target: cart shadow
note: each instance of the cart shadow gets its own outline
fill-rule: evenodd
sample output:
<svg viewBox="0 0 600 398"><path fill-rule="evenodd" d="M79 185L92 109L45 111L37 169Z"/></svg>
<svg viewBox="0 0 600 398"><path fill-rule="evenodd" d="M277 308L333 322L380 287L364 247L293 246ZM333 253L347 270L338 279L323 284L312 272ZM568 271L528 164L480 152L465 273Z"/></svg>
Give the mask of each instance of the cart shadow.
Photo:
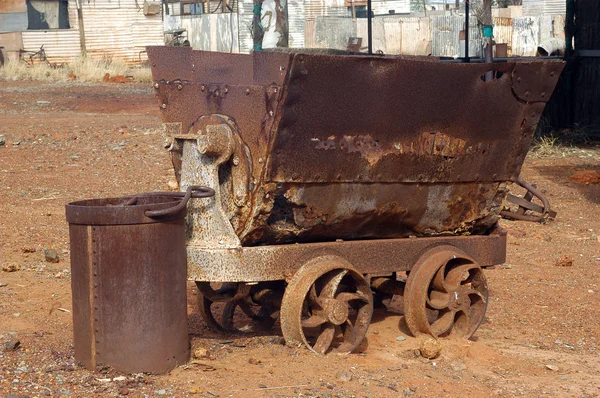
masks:
<svg viewBox="0 0 600 398"><path fill-rule="evenodd" d="M600 166L582 162L576 164L572 164L565 166L538 166L532 167L536 172L550 180L558 184L562 187L566 187L573 190L577 190L588 202L595 204L600 204L600 184L596 183L592 183L576 182L571 179L576 172L581 171L595 171L600 172Z"/></svg>

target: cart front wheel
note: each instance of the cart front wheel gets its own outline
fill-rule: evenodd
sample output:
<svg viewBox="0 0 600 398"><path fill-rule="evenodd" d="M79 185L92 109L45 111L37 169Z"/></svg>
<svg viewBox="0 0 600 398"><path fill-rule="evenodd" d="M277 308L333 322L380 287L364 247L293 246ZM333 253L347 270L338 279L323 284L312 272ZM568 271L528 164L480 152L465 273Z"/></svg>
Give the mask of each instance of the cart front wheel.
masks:
<svg viewBox="0 0 600 398"><path fill-rule="evenodd" d="M459 337L470 338L478 328L484 317L486 311L488 299L488 288L486 279L480 266L476 263L463 252L451 246L441 246L426 252L419 260L411 270L407 282L404 298L405 319L409 329L413 335L426 334L436 337L455 336Z"/></svg>
<svg viewBox="0 0 600 398"><path fill-rule="evenodd" d="M373 297L368 282L352 265L343 259L332 256L325 256L311 260L298 270L286 288L282 302L280 315L283 335L287 343L303 343L312 351L320 354L333 353L350 353L358 347L365 337L373 312Z"/></svg>

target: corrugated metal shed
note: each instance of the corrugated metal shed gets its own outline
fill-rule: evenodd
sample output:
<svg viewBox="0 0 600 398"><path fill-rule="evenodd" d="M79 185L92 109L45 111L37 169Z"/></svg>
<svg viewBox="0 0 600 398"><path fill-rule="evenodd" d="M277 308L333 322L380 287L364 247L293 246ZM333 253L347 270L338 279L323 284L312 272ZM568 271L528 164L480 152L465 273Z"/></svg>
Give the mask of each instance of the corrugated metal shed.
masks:
<svg viewBox="0 0 600 398"><path fill-rule="evenodd" d="M527 16L538 17L543 14L550 15L564 15L566 12L566 0L522 0L523 10L523 16Z"/></svg>
<svg viewBox="0 0 600 398"><path fill-rule="evenodd" d="M145 46L150 45L160 45L164 43L163 28L163 22L160 14L146 16L137 0L91 0L82 2L86 44L88 56L95 57L104 57L129 63L136 63L145 58ZM50 62L57 63L65 62L80 55L79 26L75 1L69 0L69 17L70 29L50 30L27 30L22 33L24 50L29 51L36 51L43 45Z"/></svg>

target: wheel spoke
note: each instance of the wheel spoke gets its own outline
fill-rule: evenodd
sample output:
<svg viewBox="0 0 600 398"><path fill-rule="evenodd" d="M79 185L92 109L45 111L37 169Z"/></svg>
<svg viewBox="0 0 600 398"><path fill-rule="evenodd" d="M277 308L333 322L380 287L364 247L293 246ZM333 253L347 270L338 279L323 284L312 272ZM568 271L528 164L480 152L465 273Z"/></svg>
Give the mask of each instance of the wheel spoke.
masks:
<svg viewBox="0 0 600 398"><path fill-rule="evenodd" d="M471 263L467 264L461 265L451 269L446 276L445 283L448 289L456 290L460 286L463 281L468 280L469 275L469 271L473 269L479 269L478 265Z"/></svg>
<svg viewBox="0 0 600 398"><path fill-rule="evenodd" d="M445 333L452 328L454 322L455 312L449 309L444 311L440 311L440 314L438 314L438 318L431 324L431 329L435 336L441 335Z"/></svg>
<svg viewBox="0 0 600 398"><path fill-rule="evenodd" d="M324 280L324 285L322 290L318 298L334 298L336 292L338 288L341 281L348 272L348 270L344 269L338 269L340 270L335 270L330 273Z"/></svg>
<svg viewBox="0 0 600 398"><path fill-rule="evenodd" d="M316 352L321 354L325 354L330 347L333 341L335 334L335 325L327 323L323 330L322 330L315 343L313 348Z"/></svg>
<svg viewBox="0 0 600 398"><path fill-rule="evenodd" d="M240 308L245 315L253 320L260 320L260 318L251 308L251 304L250 304L244 300L238 300L240 301L236 301L236 303Z"/></svg>
<svg viewBox="0 0 600 398"><path fill-rule="evenodd" d="M368 303L369 302L368 298L363 295L359 292L355 293L343 292L334 297L338 300L340 300L346 302L353 300L359 300L363 302Z"/></svg>
<svg viewBox="0 0 600 398"><path fill-rule="evenodd" d="M315 284L312 284L311 288L310 289L308 297L311 303L318 304L318 297Z"/></svg>
<svg viewBox="0 0 600 398"><path fill-rule="evenodd" d="M356 333L355 329L351 321L348 319L343 325L344 340L352 345L355 344L357 336Z"/></svg>
<svg viewBox="0 0 600 398"><path fill-rule="evenodd" d="M444 282L445 278L445 271L448 263L444 263L438 270L432 280L432 285L435 290L448 293L448 290L447 290Z"/></svg>
<svg viewBox="0 0 600 398"><path fill-rule="evenodd" d="M451 333L452 335L463 336L467 335L472 332L470 331L472 328L470 311L458 310L454 316L454 326Z"/></svg>
<svg viewBox="0 0 600 398"><path fill-rule="evenodd" d="M303 319L301 322L303 328L312 328L317 327L321 325L327 321L325 317L319 314L315 314L306 319Z"/></svg>
<svg viewBox="0 0 600 398"><path fill-rule="evenodd" d="M448 307L449 303L449 294L445 293L435 290L434 290L429 293L429 296L426 303L429 308L437 310L442 310Z"/></svg>

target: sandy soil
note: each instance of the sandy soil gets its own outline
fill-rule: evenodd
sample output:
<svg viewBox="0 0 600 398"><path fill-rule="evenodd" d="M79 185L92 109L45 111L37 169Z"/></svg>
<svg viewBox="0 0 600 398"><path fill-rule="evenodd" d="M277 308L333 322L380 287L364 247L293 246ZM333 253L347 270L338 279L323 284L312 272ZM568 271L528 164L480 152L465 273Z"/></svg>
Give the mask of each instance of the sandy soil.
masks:
<svg viewBox="0 0 600 398"><path fill-rule="evenodd" d="M433 361L414 355L419 341L398 328L402 315L377 311L360 354L320 357L301 347L286 347L277 333L249 338L216 334L207 330L193 305L195 291L189 287L190 335L193 349L205 348L209 354L164 376L121 375L107 368L94 373L79 366L73 358L68 231L63 204L73 200L167 189L167 182L172 179L172 169L159 132L160 117L151 89L145 85L101 85L17 83L0 82L0 134L7 141L0 149L0 266L19 270L0 274L0 396L45 396L102 397L109 396L290 397L326 397L561 396L590 397L600 395L600 185L575 182L569 178L579 170L600 170L600 149L569 151L569 155L527 160L522 176L541 187L559 213L558 220L544 225L505 221L501 222L509 232L508 259L505 265L486 271L491 295L486 318L472 341L442 341L442 355ZM45 262L44 249L56 249L60 257L60 263ZM18 339L21 345L14 351L9 345ZM567 256L563 266L555 265L558 258Z"/></svg>

